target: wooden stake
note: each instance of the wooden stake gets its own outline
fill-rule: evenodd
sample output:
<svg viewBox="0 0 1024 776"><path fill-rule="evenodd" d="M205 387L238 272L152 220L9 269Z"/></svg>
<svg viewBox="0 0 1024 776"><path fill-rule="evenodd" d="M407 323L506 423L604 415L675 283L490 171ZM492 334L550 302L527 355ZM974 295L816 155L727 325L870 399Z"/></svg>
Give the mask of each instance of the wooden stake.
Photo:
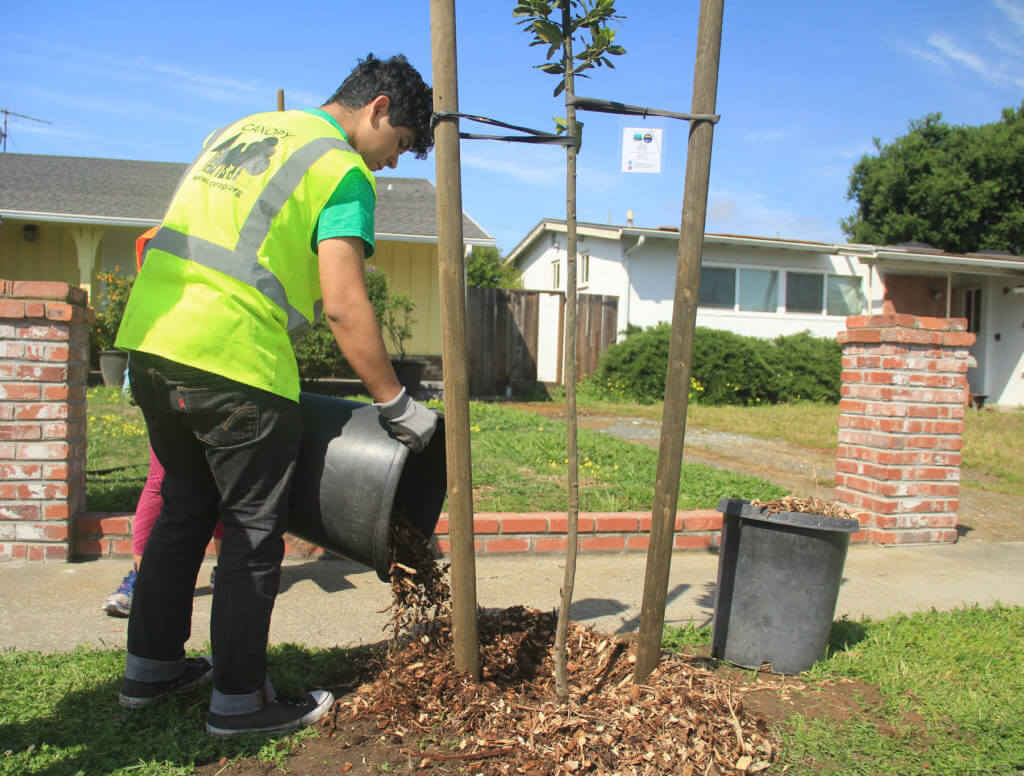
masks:
<svg viewBox="0 0 1024 776"><path fill-rule="evenodd" d="M473 522L466 329L466 293L462 223L461 168L457 118L440 120L435 131L436 197L439 261L440 311L443 324L443 372L451 558L454 656L456 670L466 672L479 682L480 672ZM454 0L431 0L431 26L435 112L458 112L456 33Z"/></svg>
<svg viewBox="0 0 1024 776"><path fill-rule="evenodd" d="M278 89L277 96L277 111L285 111L284 91L283 89Z"/></svg>
<svg viewBox="0 0 1024 776"><path fill-rule="evenodd" d="M561 600L558 617L554 650L556 700L560 703L568 701L568 684L566 670L567 653L566 642L578 555L578 514L579 510L577 416L576 396L577 304L576 278L577 274L576 171L577 146L569 144L567 148L566 204L567 241L566 279L566 319L565 378L566 396L568 509L567 514L567 544ZM563 61L565 66L566 127L569 138L577 135L576 112L571 99L574 94L573 59L569 0L562 0Z"/></svg>
<svg viewBox="0 0 1024 776"><path fill-rule="evenodd" d="M659 659L671 559L685 428L705 223L714 124L706 121L694 121L690 126L667 380L652 517L651 536L647 560L634 681L642 683L655 667ZM692 104L692 114L711 114L715 113L724 0L701 0Z"/></svg>

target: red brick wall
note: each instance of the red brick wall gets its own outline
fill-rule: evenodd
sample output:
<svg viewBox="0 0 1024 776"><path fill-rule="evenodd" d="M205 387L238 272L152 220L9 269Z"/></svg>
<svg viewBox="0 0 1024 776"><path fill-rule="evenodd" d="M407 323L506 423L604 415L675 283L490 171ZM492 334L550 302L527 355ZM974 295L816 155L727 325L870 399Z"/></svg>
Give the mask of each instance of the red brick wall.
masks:
<svg viewBox="0 0 1024 776"><path fill-rule="evenodd" d="M884 278L885 289L882 312L925 316L942 317L946 316L946 280L942 278L914 275L900 275L885 273Z"/></svg>
<svg viewBox="0 0 1024 776"><path fill-rule="evenodd" d="M968 347L976 336L966 332L966 320L886 314L850 317L839 339L844 348L836 470L836 497L860 520L867 539L881 543L950 542L956 541L963 421L967 396Z"/></svg>
<svg viewBox="0 0 1024 776"><path fill-rule="evenodd" d="M65 560L71 556L71 527L85 506L86 398L88 319L85 291L62 282L20 282L0 280L0 497L0 559Z"/></svg>

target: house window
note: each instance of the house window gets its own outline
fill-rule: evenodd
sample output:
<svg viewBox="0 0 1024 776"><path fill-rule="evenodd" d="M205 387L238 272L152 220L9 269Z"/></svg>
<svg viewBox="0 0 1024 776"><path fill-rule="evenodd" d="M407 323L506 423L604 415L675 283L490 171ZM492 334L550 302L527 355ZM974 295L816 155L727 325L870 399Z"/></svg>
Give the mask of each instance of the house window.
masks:
<svg viewBox="0 0 1024 776"><path fill-rule="evenodd" d="M739 307L740 311L776 312L778 305L778 272L774 270L750 269L740 269L740 284Z"/></svg>
<svg viewBox="0 0 1024 776"><path fill-rule="evenodd" d="M585 286L589 284L590 256L590 251L586 251L578 254L577 265L577 282L578 286Z"/></svg>
<svg viewBox="0 0 1024 776"><path fill-rule="evenodd" d="M827 280L826 313L830 315L847 316L860 314L864 308L864 301L861 289L861 278L857 276L838 276L830 275Z"/></svg>
<svg viewBox="0 0 1024 776"><path fill-rule="evenodd" d="M561 287L560 272L560 261L556 259L552 261L552 288L557 290Z"/></svg>
<svg viewBox="0 0 1024 776"><path fill-rule="evenodd" d="M732 268L710 267L701 267L700 284L698 302L699 306L734 309L735 304L736 269Z"/></svg>
<svg viewBox="0 0 1024 776"><path fill-rule="evenodd" d="M973 288L964 290L964 312L963 317L967 318L967 331L976 334L980 334L981 312L981 288Z"/></svg>
<svg viewBox="0 0 1024 776"><path fill-rule="evenodd" d="M823 301L824 279L823 275L816 273L786 272L786 311L790 313L812 313L821 314L823 307Z"/></svg>

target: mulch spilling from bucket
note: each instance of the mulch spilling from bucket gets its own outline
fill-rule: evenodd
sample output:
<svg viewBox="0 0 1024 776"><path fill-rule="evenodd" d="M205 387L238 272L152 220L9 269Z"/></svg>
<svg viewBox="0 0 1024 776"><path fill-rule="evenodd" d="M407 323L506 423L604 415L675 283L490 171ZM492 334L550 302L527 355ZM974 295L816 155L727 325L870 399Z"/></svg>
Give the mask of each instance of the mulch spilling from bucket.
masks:
<svg viewBox="0 0 1024 776"><path fill-rule="evenodd" d="M470 767L473 774L613 774L705 776L764 772L778 758L778 746L764 721L744 709L742 692L706 669L704 660L667 652L644 685L632 683L636 647L627 641L571 623L568 641L569 702L563 706L554 702L552 651L556 614L519 607L478 612L482 682L476 683L454 669L446 567L439 567L423 545L413 562L393 565L394 611L389 626L397 635L395 647L382 662L375 680L336 702L323 725L328 736L343 736L348 725L373 725L390 745L398 745L422 771ZM452 742L449 748L420 748L427 739Z"/></svg>

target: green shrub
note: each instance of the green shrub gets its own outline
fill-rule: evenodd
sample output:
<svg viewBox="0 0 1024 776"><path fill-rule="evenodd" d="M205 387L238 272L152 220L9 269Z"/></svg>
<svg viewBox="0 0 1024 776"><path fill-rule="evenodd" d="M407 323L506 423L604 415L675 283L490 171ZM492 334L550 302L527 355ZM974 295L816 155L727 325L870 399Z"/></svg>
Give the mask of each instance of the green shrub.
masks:
<svg viewBox="0 0 1024 776"><path fill-rule="evenodd" d="M116 266L113 271L97 273L97 286L101 289L97 295L94 321L90 329L90 344L93 352L114 349L114 342L135 280L134 276L126 276L119 273Z"/></svg>
<svg viewBox="0 0 1024 776"><path fill-rule="evenodd" d="M834 339L813 337L807 332L769 340L740 335L727 331L698 327L695 333L689 398L705 405L776 403L799 399L826 402L838 402L841 365L841 348ZM602 357L595 372L584 382L584 390L592 396L613 399L619 398L645 402L661 400L664 396L670 334L669 324L663 323L646 329L630 331L624 340L610 347Z"/></svg>
<svg viewBox="0 0 1024 776"><path fill-rule="evenodd" d="M659 325L628 334L624 339L608 348L602 356L595 371L584 381L583 388L589 394L608 399L624 398L646 403L662 399L664 396L670 334L670 327L666 322Z"/></svg>
<svg viewBox="0 0 1024 776"><path fill-rule="evenodd" d="M311 330L295 347L295 352L301 380L311 382L328 377L351 377L355 374L338 347L325 316L321 316ZM389 320L393 321L398 332L411 336L411 325L416 321L410 318L405 320L407 331L402 328L402 314L408 315L414 305L409 298L391 294L389 283L383 271L373 264L367 264L365 278L367 291L379 325L384 330L388 329Z"/></svg>
<svg viewBox="0 0 1024 776"><path fill-rule="evenodd" d="M773 342L779 355L779 361L782 401L795 400L808 400L819 402L838 403L841 379L841 346L835 339L812 336L807 330L800 333L776 338Z"/></svg>

